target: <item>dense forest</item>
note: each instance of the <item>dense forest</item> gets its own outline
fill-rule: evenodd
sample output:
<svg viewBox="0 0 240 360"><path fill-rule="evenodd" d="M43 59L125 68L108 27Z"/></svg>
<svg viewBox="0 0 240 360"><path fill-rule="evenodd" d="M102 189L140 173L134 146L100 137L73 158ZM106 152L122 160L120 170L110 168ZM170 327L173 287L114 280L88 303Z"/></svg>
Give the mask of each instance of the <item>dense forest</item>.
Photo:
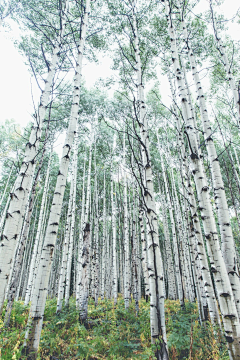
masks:
<svg viewBox="0 0 240 360"><path fill-rule="evenodd" d="M41 94L32 114L32 121L24 129L16 119L7 119L0 127L0 359L83 359L232 360L240 360L240 207L240 77L239 73L240 43L231 39L228 30L228 22L219 11L219 1L208 0L208 9L197 15L194 8L204 0L94 0L1 0L0 5L0 31L17 23L20 35L15 44ZM100 78L91 89L83 78L88 66L83 61L94 62L107 57L112 60L110 76ZM166 90L170 101L164 101L159 87L164 78L167 82ZM54 150L59 136L64 138L61 156ZM231 21L240 22L238 13Z"/></svg>

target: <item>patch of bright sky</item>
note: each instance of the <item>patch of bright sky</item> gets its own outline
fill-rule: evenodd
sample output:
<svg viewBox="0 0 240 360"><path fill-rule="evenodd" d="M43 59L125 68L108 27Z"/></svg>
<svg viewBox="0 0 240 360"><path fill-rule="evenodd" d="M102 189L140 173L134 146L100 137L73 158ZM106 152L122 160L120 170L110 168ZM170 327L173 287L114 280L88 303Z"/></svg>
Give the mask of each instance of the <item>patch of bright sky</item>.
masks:
<svg viewBox="0 0 240 360"><path fill-rule="evenodd" d="M7 119L13 119L23 127L32 120L31 115L34 111L33 100L37 106L40 95L40 92L34 79L31 80L31 76L27 66L24 62L24 58L20 54L14 46L13 42L19 35L18 27L15 23L11 23L11 30L8 31L3 28L0 29L0 42L2 51L0 58L0 123L2 123ZM98 64L86 62L84 64L83 74L87 87L90 88L94 86L95 82L101 78L105 78L110 77L113 73L110 68L113 61L106 56L101 56ZM230 19L235 15L240 5L237 0L226 0L218 9L219 13L223 13L226 19ZM168 106L171 102L170 91L167 78L166 76L160 76L160 90L162 97L162 101ZM240 25L238 24L229 22L228 26L229 28L228 32L234 40L240 40ZM208 0L201 0L194 10L194 14L198 14L208 9L209 5ZM55 144L55 150L60 154L65 134L61 134Z"/></svg>

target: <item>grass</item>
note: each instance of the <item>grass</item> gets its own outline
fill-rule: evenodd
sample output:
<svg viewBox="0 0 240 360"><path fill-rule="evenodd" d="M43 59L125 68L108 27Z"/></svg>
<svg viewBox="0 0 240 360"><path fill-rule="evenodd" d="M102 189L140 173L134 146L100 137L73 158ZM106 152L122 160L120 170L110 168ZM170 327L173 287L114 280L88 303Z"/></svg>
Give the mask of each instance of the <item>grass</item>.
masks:
<svg viewBox="0 0 240 360"><path fill-rule="evenodd" d="M138 317L135 316L135 309L134 302L131 302L129 310L125 310L123 300L120 296L115 309L111 300L100 300L96 309L93 301L89 300L89 328L87 329L79 322L74 299L70 300L69 308L56 315L56 299L47 299L38 359L45 360L54 360L71 359L88 360L107 359L111 360L134 359L154 359L154 347L151 343L150 338L149 304L144 300L140 300L140 309ZM171 360L200 360L225 360L229 359L225 342L221 335L214 335L214 330L210 323L203 327L199 325L197 304L186 303L186 308L183 312L180 308L179 302L167 300L165 307L169 353ZM0 323L0 360L8 360L25 359L21 354L29 308L24 306L23 302L19 301L14 303L9 329L3 327L4 311Z"/></svg>

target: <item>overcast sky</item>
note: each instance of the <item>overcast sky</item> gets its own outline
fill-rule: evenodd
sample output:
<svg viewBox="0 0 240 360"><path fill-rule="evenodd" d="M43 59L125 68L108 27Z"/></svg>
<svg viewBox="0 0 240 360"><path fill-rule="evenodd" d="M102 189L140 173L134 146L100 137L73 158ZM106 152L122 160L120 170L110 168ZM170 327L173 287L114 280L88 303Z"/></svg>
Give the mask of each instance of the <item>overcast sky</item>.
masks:
<svg viewBox="0 0 240 360"><path fill-rule="evenodd" d="M0 42L1 46L0 65L0 123L12 118L23 127L31 120L31 115L33 111L32 93L36 103L40 96L40 92L33 79L31 85L31 77L27 67L24 63L24 59L18 52L14 46L12 39L17 37L18 29L16 25L12 25L12 31L7 32L2 28L0 32ZM85 63L83 74L88 88L92 87L99 77L110 76L109 68L111 64L111 60L107 58L103 58L98 65L94 64ZM220 9L227 19L231 19L236 13L240 5L239 0L225 0ZM240 40L240 24L233 23L229 23L229 33L234 40ZM169 102L169 94L168 85L166 79L162 79L160 87L163 102ZM209 5L208 0L201 0L195 9L194 14L208 9Z"/></svg>

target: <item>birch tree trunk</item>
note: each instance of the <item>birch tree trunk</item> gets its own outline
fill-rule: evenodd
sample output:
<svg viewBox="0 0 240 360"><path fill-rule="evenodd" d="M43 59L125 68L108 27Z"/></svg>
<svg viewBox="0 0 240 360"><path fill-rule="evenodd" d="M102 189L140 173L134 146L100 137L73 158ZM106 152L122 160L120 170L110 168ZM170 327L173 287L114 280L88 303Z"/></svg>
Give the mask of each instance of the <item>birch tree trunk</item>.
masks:
<svg viewBox="0 0 240 360"><path fill-rule="evenodd" d="M113 185L113 169L111 169L111 193L112 213L112 221L113 241L112 245L113 257L113 291L114 305L118 304L117 303L117 263L116 258L117 254L116 241L116 214L115 201L115 197Z"/></svg>
<svg viewBox="0 0 240 360"><path fill-rule="evenodd" d="M188 31L184 19L184 15L182 12L182 26L185 42L187 47L188 55L192 71L192 75L195 83L200 109L205 141L209 159L212 178L217 212L220 229L223 257L226 265L232 288L237 308L239 319L240 317L240 280L237 265L237 260L233 235L231 225L226 195L219 162L215 146L212 135L212 131L210 122L204 93L194 55L188 36Z"/></svg>
<svg viewBox="0 0 240 360"><path fill-rule="evenodd" d="M38 249L39 247L41 252L41 250L40 246L39 246L41 233L43 225L44 212L45 208L47 194L49 179L50 168L51 160L51 156L50 154L48 165L44 186L42 199L40 212L39 217L37 232L34 244L33 252L31 260L30 270L26 292L25 303L25 307L29 303L32 291L34 270L36 265L36 261Z"/></svg>
<svg viewBox="0 0 240 360"><path fill-rule="evenodd" d="M125 133L124 135L124 150L123 148L124 156L124 196L124 228L124 297L125 309L129 309L130 295L130 261L129 242L129 237L128 216L128 208L127 189L127 185L126 164L126 152Z"/></svg>
<svg viewBox="0 0 240 360"><path fill-rule="evenodd" d="M86 35L88 21L88 17L90 9L90 0L87 0L81 26L80 40L77 49L77 62L75 70L73 97L70 119L65 141L64 143L62 156L54 194L44 243L33 295L33 299L30 311L31 325L26 334L26 338L28 338L27 349L26 348L27 354L31 354L32 358L35 359L37 355L41 332L49 279L51 266L57 235L64 193L66 185L67 176L72 146L76 130L78 113L81 82L82 65L83 53Z"/></svg>
<svg viewBox="0 0 240 360"><path fill-rule="evenodd" d="M72 214L73 194L74 184L73 177L72 175L71 181L69 199L67 216L65 228L66 229L64 238L65 238L64 242L62 258L61 269L60 274L58 291L57 308L57 313L59 313L62 309L62 305L66 283L66 274L68 255L68 251L70 239L71 225Z"/></svg>
<svg viewBox="0 0 240 360"><path fill-rule="evenodd" d="M99 265L100 258L99 239L99 222L98 203L98 194L97 179L96 160L95 161L95 210L94 227L95 233L94 231L95 240L96 262L96 266L94 282L95 293L94 294L95 302L95 306L97 306L98 302L99 289L100 281L99 282L100 276L100 268L99 270L100 263Z"/></svg>
<svg viewBox="0 0 240 360"><path fill-rule="evenodd" d="M184 298L184 294L182 278L180 260L179 255L179 251L177 241L176 230L173 212L169 191L169 187L167 183L165 167L161 153L161 149L160 149L158 133L157 134L158 140L158 144L160 156L162 169L162 174L164 182L165 189L165 193L167 198L167 204L169 212L171 224L172 237L173 241L173 247L174 259L175 271L177 286L178 293L178 297L180 301L181 307L185 308Z"/></svg>
<svg viewBox="0 0 240 360"><path fill-rule="evenodd" d="M81 278L82 262L81 262L83 242L83 231L82 233L84 219L85 211L85 178L86 158L86 148L85 151L84 165L83 172L83 177L82 184L83 182L82 192L82 196L81 215L79 231L79 241L78 252L77 271L77 275L76 294L76 304L79 309L80 305L80 284Z"/></svg>
<svg viewBox="0 0 240 360"><path fill-rule="evenodd" d="M102 244L102 262L101 271L102 269L101 276L101 299L104 300L105 292L105 282L106 256L106 188L105 169L104 171L104 180L103 199L103 225Z"/></svg>
<svg viewBox="0 0 240 360"><path fill-rule="evenodd" d="M192 236L189 237L190 243L190 251L194 251L196 245L201 269L201 275L203 279L204 287L205 294L203 295L207 298L208 309L211 321L214 324L220 324L220 319L211 276L204 242L200 223L197 210L197 205L194 194L189 173L189 169L187 163L187 156L185 150L185 146L183 136L183 129L182 124L178 115L176 104L174 102L173 106L176 120L176 126L178 133L177 141L178 145L179 153L181 154L180 159L180 169L181 173L182 181L185 180L185 185L183 182L183 191L184 199L188 198L190 212L191 214L192 226L194 226L195 239L194 242ZM173 99L177 97L176 96L170 76L169 77L170 86ZM204 299L202 299L202 303L206 303Z"/></svg>
<svg viewBox="0 0 240 360"><path fill-rule="evenodd" d="M89 222L90 214L89 216L90 211L90 207L91 185L91 174L92 152L92 143L89 150L89 166L88 170L87 189L86 204L84 220L83 229L82 228L83 234L83 239L82 262L81 276L80 287L80 311L79 318L81 322L85 323L87 319L88 309L89 284L90 266L90 221Z"/></svg>
<svg viewBox="0 0 240 360"><path fill-rule="evenodd" d="M149 293L149 277L147 265L147 248L145 232L144 219L144 212L141 205L139 212L139 217L141 236L141 245L142 243L141 250L141 260L143 273L143 277L145 290L145 297L146 301L148 301Z"/></svg>
<svg viewBox="0 0 240 360"><path fill-rule="evenodd" d="M66 273L66 278L65 297L65 306L69 306L70 288L71 276L72 260L73 250L74 238L75 220L76 198L76 194L77 172L77 165L78 143L78 127L76 128L75 141L74 147L73 162L73 180L72 178L73 186L73 194L71 210L70 234L70 238L68 252L67 266Z"/></svg>
<svg viewBox="0 0 240 360"><path fill-rule="evenodd" d="M146 112L146 107L144 97L144 91L140 55L138 33L136 14L136 2L133 0L132 7L132 27L134 39L134 46L136 66L137 85L138 97L137 106L138 116L138 120L142 145L141 148L143 162L144 182L144 194L145 210L147 222L147 228L148 232L147 236L148 242L148 261L150 292L150 311L151 335L152 343L156 343L156 339L160 339L160 343L158 346L155 354L158 360L167 360L168 356L166 332L165 324L164 301L164 283L163 270L162 261L159 244L156 208L153 189L153 177L150 159L148 134Z"/></svg>
<svg viewBox="0 0 240 360"><path fill-rule="evenodd" d="M188 139L190 151L191 170L195 181L206 240L208 244L208 248L211 252L210 257L212 262L211 267L215 282L225 333L226 338L228 343L229 353L233 360L240 358L240 331L239 320L236 306L231 285L229 279L226 267L220 249L215 221L209 196L209 190L199 151L193 123L187 103L185 88L180 67L176 42L176 37L171 18L171 14L168 1L165 0L165 6L168 23L168 27L171 44L172 60L182 106L182 111L185 124L185 129Z"/></svg>
<svg viewBox="0 0 240 360"><path fill-rule="evenodd" d="M167 276L168 284L168 298L172 300L176 300L177 298L176 289L175 274L175 270L173 262L173 257L168 226L167 217L166 218L167 212L167 208L164 195L160 195L161 197L161 203L163 219L163 224L165 239L166 254L167 260L167 268L168 278ZM160 191L160 187L159 185L159 189Z"/></svg>
<svg viewBox="0 0 240 360"><path fill-rule="evenodd" d="M60 15L62 17L60 33L53 50L52 58L47 77L45 81L45 86L40 99L40 103L36 117L36 124L32 127L30 137L28 143L26 144L24 157L19 174L17 178L15 188L12 194L3 233L0 254L0 281L1 285L0 290L0 313L2 309L6 287L13 256L20 233L27 201L27 196L34 173L35 165L35 159L38 154L42 128L54 78L57 62L59 57L66 24L66 12L68 8L68 0L67 0Z"/></svg>
<svg viewBox="0 0 240 360"><path fill-rule="evenodd" d="M1 198L0 203L0 208L1 210L2 205L7 189L9 182L9 181L11 177L13 166L14 165L12 165L7 181L6 185L5 186L4 191Z"/></svg>
<svg viewBox="0 0 240 360"><path fill-rule="evenodd" d="M237 112L239 121L240 121L240 99L239 97L237 85L234 79L232 72L232 63L229 63L229 61L222 42L221 38L219 37L216 25L215 20L212 4L212 0L209 0L210 9L211 11L213 28L217 45L217 48L220 54L225 70L230 87L233 95L234 103L236 107ZM240 126L240 122L238 122L238 126Z"/></svg>

